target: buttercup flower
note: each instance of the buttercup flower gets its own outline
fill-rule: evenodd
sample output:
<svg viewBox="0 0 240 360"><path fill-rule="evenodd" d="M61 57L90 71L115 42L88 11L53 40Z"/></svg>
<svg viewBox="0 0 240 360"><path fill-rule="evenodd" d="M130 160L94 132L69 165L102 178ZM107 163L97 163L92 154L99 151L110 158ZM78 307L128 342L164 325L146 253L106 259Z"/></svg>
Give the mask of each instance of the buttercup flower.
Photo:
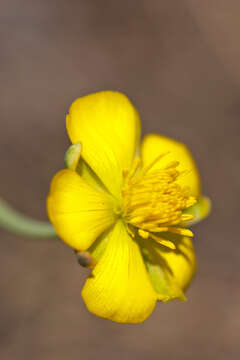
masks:
<svg viewBox="0 0 240 360"><path fill-rule="evenodd" d="M184 291L192 280L196 267L196 261L192 240L193 232L187 227L207 215L210 206L207 198L202 197L199 174L193 159L187 147L181 143L163 136L150 134L145 137L140 146L140 125L139 114L127 97L119 92L105 91L78 98L71 106L66 119L67 130L73 145L66 154L67 168L57 173L52 181L47 203L49 217L58 235L79 254L81 260L93 269L82 290L82 297L89 311L101 317L124 323L138 323L146 319L152 312L158 299L165 302L174 299L185 299Z"/></svg>

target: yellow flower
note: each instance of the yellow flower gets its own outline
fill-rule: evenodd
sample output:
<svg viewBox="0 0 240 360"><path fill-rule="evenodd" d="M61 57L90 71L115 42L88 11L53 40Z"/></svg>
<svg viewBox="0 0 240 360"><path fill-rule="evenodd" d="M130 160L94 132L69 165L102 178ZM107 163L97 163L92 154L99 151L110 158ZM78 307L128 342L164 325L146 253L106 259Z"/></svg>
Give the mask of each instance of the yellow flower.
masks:
<svg viewBox="0 0 240 360"><path fill-rule="evenodd" d="M66 119L67 130L73 145L67 153L67 168L57 173L52 181L47 204L49 217L59 236L74 249L85 254L87 263L91 263L93 269L82 290L82 296L89 311L101 317L124 323L138 323L144 320L152 313L157 300L166 301L177 298L185 300L184 291L189 284L194 274L196 266L195 255L191 238L193 235L188 226L206 216L209 210L209 201L201 196L200 181L198 171L189 150L181 143L160 135L147 135L140 146L140 125L139 114L126 96L118 92L106 91L93 94L77 99L71 106Z"/></svg>

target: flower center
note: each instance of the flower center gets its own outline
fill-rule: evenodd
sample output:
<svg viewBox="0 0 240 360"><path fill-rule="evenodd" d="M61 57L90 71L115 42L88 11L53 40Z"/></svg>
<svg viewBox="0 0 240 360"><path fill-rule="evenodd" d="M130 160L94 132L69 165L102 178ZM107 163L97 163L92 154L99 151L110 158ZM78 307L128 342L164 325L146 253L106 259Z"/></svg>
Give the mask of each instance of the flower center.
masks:
<svg viewBox="0 0 240 360"><path fill-rule="evenodd" d="M152 166L161 161L162 157L168 154L163 154L147 167L141 167L141 162L140 158L136 158L131 171L124 171L124 185L122 190L123 200L123 216L126 222L136 228L140 236L146 239L150 237L164 245L174 249L175 245L171 242L158 236L156 233L169 232L187 236L193 236L193 233L188 229L183 228L179 225L184 221L192 219L193 215L183 214L183 210L191 206L196 203L195 197L190 196L188 188L181 187L176 181L181 174L177 168L179 164L177 161L169 163L167 166L154 170Z"/></svg>

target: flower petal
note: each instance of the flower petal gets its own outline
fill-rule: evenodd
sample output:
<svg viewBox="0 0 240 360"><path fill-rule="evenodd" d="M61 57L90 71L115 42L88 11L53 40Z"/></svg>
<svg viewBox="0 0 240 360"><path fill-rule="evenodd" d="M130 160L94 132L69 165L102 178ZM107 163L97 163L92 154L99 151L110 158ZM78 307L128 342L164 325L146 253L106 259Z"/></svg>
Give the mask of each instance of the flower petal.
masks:
<svg viewBox="0 0 240 360"><path fill-rule="evenodd" d="M103 91L80 98L73 102L66 119L66 124L69 136L73 143L80 142L82 146L82 157L99 177L112 194L119 196L121 191L122 179L122 170L131 166L138 145L140 133L140 125L139 116L135 108L126 96L118 92L108 91Z"/></svg>
<svg viewBox="0 0 240 360"><path fill-rule="evenodd" d="M130 236L127 232L126 228L122 221L118 221L109 235L108 244L103 254L86 283L82 291L82 296L89 311L101 317L122 323L138 323L145 320L152 312L155 306L157 296L153 288L147 273L138 245Z"/></svg>
<svg viewBox="0 0 240 360"><path fill-rule="evenodd" d="M177 249L174 251L166 251L163 253L161 255L168 265L169 268L171 269L172 275L179 287L184 291L189 286L196 271L196 258L192 240L188 237L182 237L178 240Z"/></svg>
<svg viewBox="0 0 240 360"><path fill-rule="evenodd" d="M77 142L69 147L66 152L64 158L66 167L71 170L75 171L90 185L99 190L104 190L105 186L102 184L100 180L87 164L81 157L81 151L82 147L81 143Z"/></svg>
<svg viewBox="0 0 240 360"><path fill-rule="evenodd" d="M179 142L167 137L155 134L151 134L146 136L143 140L141 150L142 157L144 166L150 165L158 156L162 154L166 154L163 158L152 167L152 169L162 168L172 161L179 161L178 169L181 171L187 170L187 172L179 176L179 179L176 181L182 186L186 186L190 187L191 191L191 195L199 198L201 191L200 177L194 160L190 152L187 147L183 144Z"/></svg>
<svg viewBox="0 0 240 360"><path fill-rule="evenodd" d="M192 242L190 238L176 236L178 239L174 242L176 246L176 250L170 250L153 243L150 244L145 242L143 246L144 258L151 280L158 295L158 300L167 301L178 298L185 301L185 297L183 291L187 288L191 281L196 270L196 258ZM172 238L175 237L171 233Z"/></svg>
<svg viewBox="0 0 240 360"><path fill-rule="evenodd" d="M113 224L115 220L114 211L113 213L114 202L111 196L105 192L96 190L85 182L77 173L69 169L65 169L56 174L52 181L47 203L49 217L56 231L61 238L73 248L79 250L86 250L100 234Z"/></svg>

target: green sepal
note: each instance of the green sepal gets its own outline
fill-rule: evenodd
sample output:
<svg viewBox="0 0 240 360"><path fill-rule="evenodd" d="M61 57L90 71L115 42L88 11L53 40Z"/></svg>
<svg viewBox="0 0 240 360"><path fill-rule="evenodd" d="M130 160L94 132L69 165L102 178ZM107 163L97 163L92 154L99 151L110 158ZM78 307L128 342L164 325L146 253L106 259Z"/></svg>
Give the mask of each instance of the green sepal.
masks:
<svg viewBox="0 0 240 360"><path fill-rule="evenodd" d="M70 146L66 152L64 158L65 166L71 170L76 170L77 167L81 156L81 151L82 147L80 142L79 142Z"/></svg>
<svg viewBox="0 0 240 360"><path fill-rule="evenodd" d="M181 224L184 227L188 227L193 225L201 221L207 217L210 213L211 209L211 201L208 197L202 196L201 196L198 202L194 205L183 211L185 212L182 213L193 215L194 217L193 219L185 222Z"/></svg>

